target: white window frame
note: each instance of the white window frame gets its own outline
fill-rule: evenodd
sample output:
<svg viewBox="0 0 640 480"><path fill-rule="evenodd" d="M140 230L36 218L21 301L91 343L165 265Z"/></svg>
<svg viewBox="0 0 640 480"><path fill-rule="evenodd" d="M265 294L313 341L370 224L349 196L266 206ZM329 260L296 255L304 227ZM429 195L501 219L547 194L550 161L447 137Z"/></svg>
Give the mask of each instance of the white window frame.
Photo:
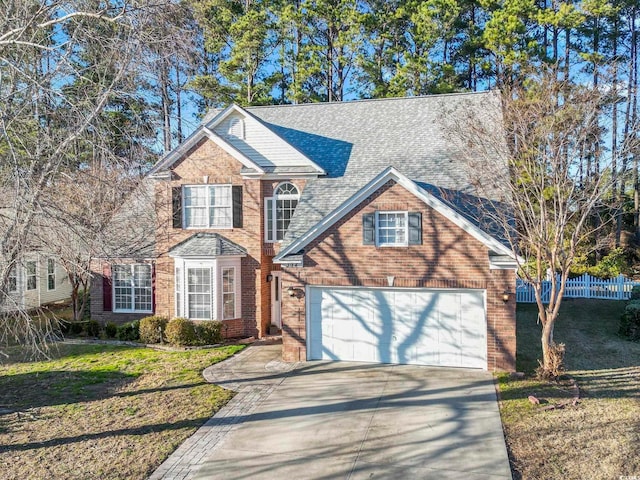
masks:
<svg viewBox="0 0 640 480"><path fill-rule="evenodd" d="M233 228L233 193L231 184L202 184L198 185L182 185L182 224L184 229L229 229ZM206 190L205 200L205 204L197 207L187 206L186 198L188 189L195 190ZM201 208L205 210L206 214L206 224L193 226L187 224L189 218L188 209ZM211 226L211 209L228 209L228 224ZM223 188L227 190L228 205L211 205L211 189Z"/></svg>
<svg viewBox="0 0 640 480"><path fill-rule="evenodd" d="M47 291L55 291L57 287L56 268L56 262L54 258L50 257L46 259L47 265ZM50 287L50 280L53 279L53 288ZM50 265L53 264L53 271L50 270Z"/></svg>
<svg viewBox="0 0 640 480"><path fill-rule="evenodd" d="M409 234L408 221L408 211L375 211L375 227L376 245L379 247L391 247L408 246L408 238ZM396 227L395 229L389 228L382 228L380 225L380 215L389 215L404 216L404 228L400 228ZM383 230L395 230L396 232L404 230L404 242L382 242L380 239L380 231Z"/></svg>
<svg viewBox="0 0 640 480"><path fill-rule="evenodd" d="M112 307L114 313L153 313L153 268L151 264L145 263L135 263L133 264L116 264L112 265ZM129 287L131 291L130 296L131 304L131 308L127 309L117 307L116 294L116 288L119 288L116 284L115 272L118 267L128 267L130 270L131 279ZM135 285L135 267L139 267L142 266L149 269L150 283L149 287L143 287L150 292L149 293L151 300L149 309L136 309L136 288L140 289L141 287Z"/></svg>
<svg viewBox="0 0 640 480"><path fill-rule="evenodd" d="M174 268L175 306L174 311L176 316L196 320L229 320L241 317L241 277L239 273L241 269L241 256L225 256L224 257L182 258L178 257L174 258L175 263ZM195 268L209 269L211 281L210 304L211 318L198 318L189 316L188 287L188 270ZM234 293L234 317L224 318L224 297L222 275L225 269L234 269L234 291L229 293Z"/></svg>
<svg viewBox="0 0 640 480"><path fill-rule="evenodd" d="M8 292L10 293L14 293L18 291L18 273L17 269L14 265L10 270L8 274L7 284Z"/></svg>
<svg viewBox="0 0 640 480"><path fill-rule="evenodd" d="M25 262L25 289L28 291L32 291L37 290L38 286L38 262L34 260L30 260ZM29 286L29 280L32 276L34 279L33 287L31 289ZM29 273L29 267L32 263L34 267L34 273Z"/></svg>
<svg viewBox="0 0 640 480"><path fill-rule="evenodd" d="M292 215L297 208L300 197L300 189L292 182L286 181L280 183L275 187L273 196L269 197L265 197L264 210L264 225L265 230L264 239L265 243L279 243L283 241L286 229L283 234L283 238L279 239L277 237L278 233L277 222L278 202L288 200L295 200L297 203L293 210ZM277 194L278 190L284 185L292 185L298 193L296 194ZM271 213L271 225L269 225L269 213Z"/></svg>
<svg viewBox="0 0 640 480"><path fill-rule="evenodd" d="M236 272L236 268L232 266L224 266L220 268L220 278L221 316L222 320L228 320L237 318L236 313L237 300L236 287L237 277ZM233 314L230 316L225 316L225 295L233 295ZM232 275L233 289L230 291L225 291L224 284L224 275L225 271L231 271Z"/></svg>

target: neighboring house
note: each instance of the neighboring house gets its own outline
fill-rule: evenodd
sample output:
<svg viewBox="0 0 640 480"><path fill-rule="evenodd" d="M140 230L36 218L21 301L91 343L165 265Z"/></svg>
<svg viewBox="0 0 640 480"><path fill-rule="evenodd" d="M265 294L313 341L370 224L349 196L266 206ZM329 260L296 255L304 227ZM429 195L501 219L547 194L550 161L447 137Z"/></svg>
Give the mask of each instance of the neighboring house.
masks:
<svg viewBox="0 0 640 480"><path fill-rule="evenodd" d="M31 252L23 255L16 263L9 274L7 290L8 296L2 307L4 311L11 311L19 309L32 309L47 304L70 299L71 286L66 272L55 256L40 252Z"/></svg>
<svg viewBox="0 0 640 480"><path fill-rule="evenodd" d="M494 235L481 206L487 201L474 197L473 181L491 179L497 172L472 172L466 167L474 146L451 127L474 115L494 123L500 112L499 96L490 92L350 102L241 108L237 106L209 113L195 132L183 144L160 160L148 175L155 183L153 248L132 255L122 252L96 262L92 293L92 317L112 320L138 318L154 312L168 317L180 316L198 320L220 319L226 337L266 335L271 324L282 329L284 360L326 359L419 364L510 370L515 369L515 261L499 235ZM502 131L499 125L489 126L499 140Z"/></svg>

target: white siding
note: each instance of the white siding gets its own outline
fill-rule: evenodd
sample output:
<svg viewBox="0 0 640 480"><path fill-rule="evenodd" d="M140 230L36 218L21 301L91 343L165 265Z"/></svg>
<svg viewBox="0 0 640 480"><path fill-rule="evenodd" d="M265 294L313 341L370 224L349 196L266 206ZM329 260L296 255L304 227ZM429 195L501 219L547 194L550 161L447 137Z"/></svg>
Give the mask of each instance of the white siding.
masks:
<svg viewBox="0 0 640 480"><path fill-rule="evenodd" d="M40 300L41 304L51 303L70 298L71 292L71 286L67 275L65 271L60 265L58 261L55 262L56 284L55 290L48 290L48 282L47 259L52 257L41 256L39 264L39 278Z"/></svg>
<svg viewBox="0 0 640 480"><path fill-rule="evenodd" d="M239 113L233 112L214 128L215 133L223 138L238 150L261 167L284 166L310 166L309 161L299 152L267 128L251 118L244 119ZM244 140L229 134L232 119L240 119L244 121Z"/></svg>

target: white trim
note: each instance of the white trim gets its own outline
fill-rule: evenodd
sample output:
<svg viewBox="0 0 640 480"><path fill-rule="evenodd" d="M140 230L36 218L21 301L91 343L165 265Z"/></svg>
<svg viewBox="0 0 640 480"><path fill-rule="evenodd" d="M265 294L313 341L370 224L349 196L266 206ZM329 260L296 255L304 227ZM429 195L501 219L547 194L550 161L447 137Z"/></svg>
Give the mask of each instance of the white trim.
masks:
<svg viewBox="0 0 640 480"><path fill-rule="evenodd" d="M39 270L38 260L25 260L24 270L25 272L25 291L33 291L38 290ZM33 275L30 275L28 271L28 266L31 262L35 267L35 271ZM35 284L33 288L29 288L29 277L31 276L35 277Z"/></svg>
<svg viewBox="0 0 640 480"><path fill-rule="evenodd" d="M464 368L472 368L479 370L487 371L489 364L488 346L489 332L488 327L489 323L487 297L487 289L477 288L445 288L423 287L381 287L359 286L347 286L331 285L314 284L305 286L305 307L306 361L318 360L311 358L313 335L313 330L311 327L311 318L312 310L311 306L312 290L324 290L387 291L426 293L458 293L462 294L479 293L482 295L483 324L485 336L485 340L482 347L482 352L484 362L482 367L461 367ZM435 364L424 364L434 366L439 367ZM446 366L442 368L450 368Z"/></svg>
<svg viewBox="0 0 640 480"><path fill-rule="evenodd" d="M46 260L46 275L47 291L50 292L55 291L57 288L57 276L56 265L57 267L56 261L54 257L47 257ZM49 260L53 261L53 273L52 271L54 287L53 288L49 288L49 278L50 274L49 269Z"/></svg>
<svg viewBox="0 0 640 480"><path fill-rule="evenodd" d="M238 318L237 311L237 282L238 278L236 266L227 265L229 266L222 265L219 267L219 271L220 299L220 314L219 318L222 320L232 320ZM233 293L234 298L234 302L233 307L234 307L233 316L229 318L225 318L224 313L224 297L225 293ZM224 292L224 270L233 270L233 292Z"/></svg>
<svg viewBox="0 0 640 480"><path fill-rule="evenodd" d="M277 219L278 201L283 200L295 200L299 203L300 195L300 189L294 182L285 180L277 184L273 191L274 192L272 196L264 198L264 243L281 243L283 239L277 240ZM276 192L281 186L286 184L289 184L293 186L298 193L296 194L276 194ZM271 228L269 228L268 221L268 202L271 202L272 223ZM269 240L269 234L273 237Z"/></svg>
<svg viewBox="0 0 640 480"><path fill-rule="evenodd" d="M212 130L234 112L243 116L245 137L246 137L246 122L248 121L266 130L284 145L299 154L303 165L308 165L316 170L319 176L327 173L314 162L253 115L235 104L232 104L220 112L206 125L202 124L180 145L168 153L155 164L148 173L149 177L160 179L166 178L160 171L169 168L182 157L203 138L207 138L213 142L239 161L246 167L255 170L259 173L253 175L262 175L266 172L255 162L241 152L219 135ZM314 178L312 173L303 174ZM286 174L290 177L295 174Z"/></svg>
<svg viewBox="0 0 640 480"><path fill-rule="evenodd" d="M322 175L326 174L325 170L323 169L309 158L303 153L271 129L266 126L262 121L246 110L235 104L232 104L216 116L205 128L213 129L228 117L232 112L236 112L244 117L245 123L248 121L259 128L267 130L272 135L277 138L281 144L293 150L300 155L302 162L317 170L318 174Z"/></svg>
<svg viewBox="0 0 640 480"><path fill-rule="evenodd" d="M181 210L182 214L182 228L185 230L229 230L233 229L233 193L231 184L186 184L181 186L181 198L182 206ZM206 210L207 226L187 226L187 208L185 202L185 188L202 188L207 190L206 199L206 204L204 207ZM229 208L230 212L230 224L227 226L213 226L209 225L210 219L210 210L212 206L210 203L210 193L209 189L212 187L226 187L229 191L229 199L230 203L228 206L212 207L217 208Z"/></svg>
<svg viewBox="0 0 640 480"><path fill-rule="evenodd" d="M310 173L288 172L284 171L279 173L267 173L263 174L259 172L247 172L241 173L242 178L252 179L271 180L300 179L304 179L306 180L315 179L322 175L321 173Z"/></svg>
<svg viewBox="0 0 640 480"><path fill-rule="evenodd" d="M153 271L154 273L153 265L148 263L133 263L129 264L115 263L111 265L112 301L112 313L153 313ZM131 309L120 309L116 308L116 300L115 291L116 287L115 280L115 266L125 266L130 267L132 280L134 279L135 271L135 266L146 266L150 268L151 292L151 309L147 310L135 310L135 286L131 283Z"/></svg>
<svg viewBox="0 0 640 480"><path fill-rule="evenodd" d="M242 312L241 306L242 300L242 280L241 276L242 266L240 256L227 256L223 257L179 257L175 259L174 268L174 294L181 293L181 310L176 309L174 304L175 315L194 320L219 320L223 321L241 318ZM208 269L211 284L210 299L210 318L193 318L189 316L188 271L195 268ZM223 319L223 310L222 271L228 268L234 269L234 318ZM181 283L179 293L176 282L176 272L179 268Z"/></svg>
<svg viewBox="0 0 640 480"><path fill-rule="evenodd" d="M287 255L298 252L312 241L325 232L354 208L359 205L374 192L390 180L393 180L420 199L426 204L441 214L492 250L502 255L507 255L515 259L512 251L493 237L489 235L474 225L457 212L409 179L393 167L388 167L369 182L295 241L285 248L273 259L276 264Z"/></svg>
<svg viewBox="0 0 640 480"><path fill-rule="evenodd" d="M248 168L252 168L264 173L264 170L256 163L243 154L232 145L225 140L220 136L206 126L203 126L202 128L207 137L219 146L228 153L239 161Z"/></svg>
<svg viewBox="0 0 640 480"><path fill-rule="evenodd" d="M409 229L408 224L408 211L375 211L375 221L374 225L375 235L375 243L377 247L385 248L390 247L404 247L408 246ZM405 225L404 229L405 237L405 241L401 243L385 243L383 245L380 241L379 234L380 230L379 223L379 214L403 214L405 218ZM396 227L396 233L398 230Z"/></svg>

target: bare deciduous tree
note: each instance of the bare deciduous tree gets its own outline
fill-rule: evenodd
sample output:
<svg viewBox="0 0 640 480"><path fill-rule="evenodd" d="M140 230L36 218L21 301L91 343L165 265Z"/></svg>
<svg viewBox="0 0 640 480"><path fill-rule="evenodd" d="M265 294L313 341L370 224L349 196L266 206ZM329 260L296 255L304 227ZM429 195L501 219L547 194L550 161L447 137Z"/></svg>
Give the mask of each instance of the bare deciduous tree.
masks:
<svg viewBox="0 0 640 480"><path fill-rule="evenodd" d="M139 128L140 121L123 122L122 105L130 105L140 58L148 25L156 12L170 2L122 1L54 0L43 2L32 0L0 0L3 15L0 19L0 200L0 311L13 310L0 318L0 340L3 344L18 343L30 345L32 352L41 352L51 331L47 323L34 320L34 316L14 305L8 288L12 271L26 252L43 247L62 247L61 238L79 240L78 247L89 239L83 237L86 231L51 236L54 230L50 230L47 237L36 233L39 225L71 223L64 219L64 209L51 208L58 180L70 203L76 200L70 191L81 184L71 185L60 180L60 174L65 172L73 177L75 171L85 169L88 175L94 158L113 160L112 167L103 163L101 167L112 171L123 162L121 145L113 147L114 138L126 138L128 128ZM47 245L42 245L42 237L48 238ZM58 218L47 217L58 211ZM75 262L70 254L65 261Z"/></svg>
<svg viewBox="0 0 640 480"><path fill-rule="evenodd" d="M589 239L611 219L601 215L605 196L611 193L611 175L584 175L581 169L586 156L593 153L592 145L602 134L593 127L608 128L612 121L607 115L611 94L601 87L561 80L550 70L530 74L523 83L502 94L503 119L468 118L452 126L477 152L481 150L487 154L468 159L479 198L489 198L486 192L500 190L500 204L491 201L483 213L501 232L520 262L519 275L533 284L541 329L542 358L540 372L545 377L557 376L563 355L563 346L554 342L554 329L565 292L566 283L579 248L589 244ZM542 289L544 280L550 280L551 289L548 303L544 303ZM600 153L601 171L606 172L610 164L603 149ZM629 150L632 144L618 145L618 153ZM496 125L504 125L504 137L495 129Z"/></svg>

